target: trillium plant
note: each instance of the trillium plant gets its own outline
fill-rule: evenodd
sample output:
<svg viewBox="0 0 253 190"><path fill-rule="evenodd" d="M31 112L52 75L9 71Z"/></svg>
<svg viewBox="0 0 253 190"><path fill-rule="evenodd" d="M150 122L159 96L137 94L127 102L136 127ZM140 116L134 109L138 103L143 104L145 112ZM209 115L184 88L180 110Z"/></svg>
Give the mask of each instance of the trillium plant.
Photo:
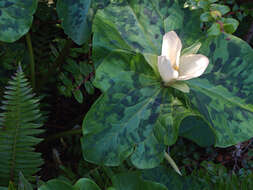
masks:
<svg viewBox="0 0 253 190"><path fill-rule="evenodd" d="M180 56L182 47L182 44L180 39L177 34L173 31L170 31L163 36L162 48L162 52L161 56L158 56L158 69L161 77L164 82L167 86L171 85L173 82L178 81L187 80L198 77L203 74L207 67L209 63L209 61L207 57L201 54L187 54Z"/></svg>
<svg viewBox="0 0 253 190"><path fill-rule="evenodd" d="M26 0L0 0L0 57L3 68L1 66L1 82L6 82L5 77L16 63L21 62L23 68L30 69L30 78L36 91L55 92L44 88L55 85L67 96L74 96L79 103L86 102L79 108L73 108L74 112L70 124L74 121L80 124L80 110L84 110L81 141L72 140L74 144L81 142L81 150L84 161L99 165L94 167L81 161L73 165L78 176L70 175L68 167L64 167L56 147L53 152L65 179L69 179L69 183L56 179L42 185L39 190L78 189L101 190L94 182L85 177L72 184L80 176L89 176L106 185L102 189L128 190L143 189L147 190L188 189L207 189L206 187L194 187L184 172L183 166L178 166L177 153L173 146L179 138L185 138L202 147L229 147L248 140L253 137L253 50L246 42L237 37L226 32L235 30L239 24L231 18L230 9L226 4L233 5L226 1L210 0L200 0L190 1L198 5L198 10L185 8L186 1L172 0L63 0L52 1ZM43 163L40 154L34 153L34 146L41 142L36 136L42 132L40 125L47 117L41 117L37 98L30 94L31 90L27 81L23 76L23 72L20 68L17 73L10 82L3 97L3 104L0 116L0 190L13 189L13 182L19 185L17 189L33 189L24 179L37 179L33 175ZM81 131L77 129L60 133L47 138L38 149L45 150L49 142L58 142L60 137L65 139L66 135L73 135ZM66 151L66 155L73 154L78 156L74 161L79 160L80 151ZM58 76L62 84L56 84L55 76ZM55 93L42 101L55 98ZM40 27L50 24L46 31ZM35 80L38 73L42 81ZM200 29L204 21L206 27ZM22 155L28 151L30 156ZM62 124L62 117L58 120ZM9 70L6 74L3 69ZM66 100L61 98L60 103ZM18 183L18 179L24 182Z"/></svg>
<svg viewBox="0 0 253 190"><path fill-rule="evenodd" d="M169 1L157 0L155 4L145 0L143 1L127 1L115 2L102 9L97 11L93 21L93 37L92 41L93 53L93 60L97 68L93 84L103 92L100 98L94 103L84 119L83 124L82 151L85 160L96 164L111 166L117 166L127 159L138 169L151 169L159 166L166 158L178 173L180 168L176 167L168 148L176 142L179 137L184 137L202 146L209 146L226 147L247 140L253 136L253 104L253 79L248 72L253 72L253 67L250 63L253 59L253 53L248 44L234 36L225 33L215 37L208 36L200 28L199 16L187 11L179 1ZM182 49L182 43L187 48Z"/></svg>

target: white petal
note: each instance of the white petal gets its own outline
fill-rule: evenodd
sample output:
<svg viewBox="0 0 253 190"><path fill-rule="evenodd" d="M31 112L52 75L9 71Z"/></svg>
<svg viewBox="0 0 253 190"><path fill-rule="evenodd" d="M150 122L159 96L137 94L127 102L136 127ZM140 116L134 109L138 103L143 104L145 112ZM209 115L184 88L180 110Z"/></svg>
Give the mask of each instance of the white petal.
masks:
<svg viewBox="0 0 253 190"><path fill-rule="evenodd" d="M171 61L172 67L179 66L179 61L180 53L182 48L182 44L180 39L177 34L173 31L171 31L167 33L163 36L162 51L162 56L166 56L167 59Z"/></svg>
<svg viewBox="0 0 253 190"><path fill-rule="evenodd" d="M199 54L192 54L184 56L183 55L180 59L179 70L179 76L178 80L189 80L189 79L198 77L203 74L207 67L209 63L209 61L207 57L203 55Z"/></svg>
<svg viewBox="0 0 253 190"><path fill-rule="evenodd" d="M171 65L169 60L164 56L158 56L158 70L160 74L161 77L165 83L169 83L168 82L172 81L178 77L178 73L177 71L173 69L172 65Z"/></svg>

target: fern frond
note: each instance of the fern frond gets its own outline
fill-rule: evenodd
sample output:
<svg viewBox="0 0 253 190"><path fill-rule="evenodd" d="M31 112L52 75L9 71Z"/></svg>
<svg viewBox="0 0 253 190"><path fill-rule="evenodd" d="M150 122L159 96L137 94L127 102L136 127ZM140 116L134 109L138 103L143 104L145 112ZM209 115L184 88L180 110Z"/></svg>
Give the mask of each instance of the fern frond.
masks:
<svg viewBox="0 0 253 190"><path fill-rule="evenodd" d="M39 122L41 117L38 100L32 92L32 90L29 86L27 79L25 79L24 74L20 68L15 75L9 83L9 86L7 86L4 96L5 101L2 101L2 106L1 108L3 112L0 115L0 186L6 186L9 184L9 180L16 182L18 181L19 172L22 172L26 178L31 180L33 174L35 174L39 169L43 162L41 158L41 154L34 151L34 147L42 140L34 136L41 133L43 131L39 128L43 125Z"/></svg>

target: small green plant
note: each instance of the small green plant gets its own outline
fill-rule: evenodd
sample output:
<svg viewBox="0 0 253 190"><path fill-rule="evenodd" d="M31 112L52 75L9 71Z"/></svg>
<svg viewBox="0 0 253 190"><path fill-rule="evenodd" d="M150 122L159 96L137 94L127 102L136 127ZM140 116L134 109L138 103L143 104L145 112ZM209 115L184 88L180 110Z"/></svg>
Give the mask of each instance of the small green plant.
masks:
<svg viewBox="0 0 253 190"><path fill-rule="evenodd" d="M207 28L207 34L210 36L216 36L221 34L221 32L224 32L232 34L234 32L235 32L239 24L239 22L235 19L227 17L226 14L230 12L230 7L226 5L222 4L217 0L187 0L185 3L185 8L189 7L192 11L197 9L201 10L202 14L200 15L200 19L204 28Z"/></svg>
<svg viewBox="0 0 253 190"><path fill-rule="evenodd" d="M192 176L197 177L197 178L201 183L205 185L205 188L202 190L214 190L212 189L219 190L247 190L252 189L253 185L253 175L252 171L248 170L242 170L237 174L233 172L229 172L223 165L219 164L215 164L212 162L209 162L205 161L201 163L201 169L197 170L195 170L192 174Z"/></svg>
<svg viewBox="0 0 253 190"><path fill-rule="evenodd" d="M70 49L69 55L66 59L65 63L62 67L62 71L59 75L60 84L58 88L60 91L60 93L67 97L72 97L72 94L76 99L79 103L83 103L85 94L94 94L94 86L92 85L92 81L94 77L94 69L90 63L89 64L88 60L83 58L84 55L88 54L89 50L89 46L90 45L86 44L81 47L71 48Z"/></svg>
<svg viewBox="0 0 253 190"><path fill-rule="evenodd" d="M19 173L22 172L27 179L32 180L34 175L39 169L43 162L40 153L35 152L35 146L43 139L35 137L43 131L39 128L43 125L40 121L41 116L39 108L39 99L33 94L28 82L25 78L21 68L19 68L7 87L5 93L1 108L3 111L0 116L0 185L5 186L9 184L9 181L16 183L18 180Z"/></svg>

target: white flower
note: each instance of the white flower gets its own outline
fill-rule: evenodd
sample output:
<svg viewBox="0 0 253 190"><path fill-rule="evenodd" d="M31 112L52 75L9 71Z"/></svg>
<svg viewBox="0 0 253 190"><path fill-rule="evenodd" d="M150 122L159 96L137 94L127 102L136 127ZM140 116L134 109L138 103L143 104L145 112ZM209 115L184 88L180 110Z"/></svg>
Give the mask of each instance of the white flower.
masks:
<svg viewBox="0 0 253 190"><path fill-rule="evenodd" d="M187 54L183 55L180 57L181 50L182 48L182 44L180 39L174 31L170 31L163 36L162 51L161 56L158 56L158 70L163 81L164 81L165 85L169 85L176 81L188 80L194 78L198 77L203 74L207 67L209 63L209 61L207 57L203 55L199 54Z"/></svg>

